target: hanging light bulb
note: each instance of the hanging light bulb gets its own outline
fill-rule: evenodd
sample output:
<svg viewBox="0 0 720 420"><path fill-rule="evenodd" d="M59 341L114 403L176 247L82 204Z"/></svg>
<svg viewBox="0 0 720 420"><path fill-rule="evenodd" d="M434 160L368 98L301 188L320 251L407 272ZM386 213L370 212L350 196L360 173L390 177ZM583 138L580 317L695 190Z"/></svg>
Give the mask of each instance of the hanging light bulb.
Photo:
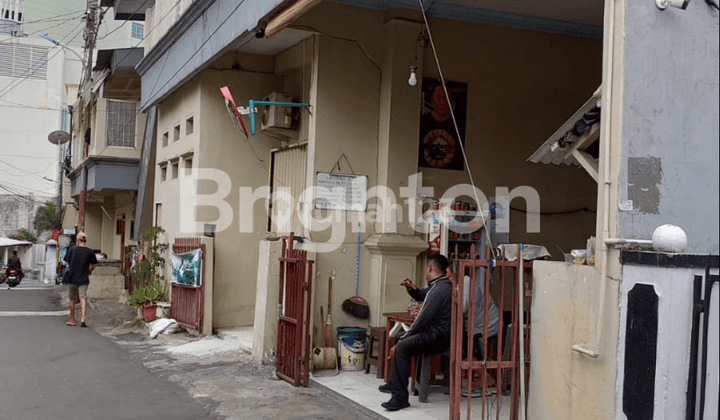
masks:
<svg viewBox="0 0 720 420"><path fill-rule="evenodd" d="M417 78L416 73L417 67L415 66L410 66L410 76L408 80L408 84L411 86L416 86L417 82Z"/></svg>

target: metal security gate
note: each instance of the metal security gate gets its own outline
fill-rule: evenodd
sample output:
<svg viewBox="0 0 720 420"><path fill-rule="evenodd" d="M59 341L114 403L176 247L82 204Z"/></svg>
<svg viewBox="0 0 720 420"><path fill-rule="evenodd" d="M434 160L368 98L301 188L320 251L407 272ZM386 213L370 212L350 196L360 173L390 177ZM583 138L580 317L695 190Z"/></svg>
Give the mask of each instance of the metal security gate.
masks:
<svg viewBox="0 0 720 420"><path fill-rule="evenodd" d="M457 280L453 286L452 317L452 338L450 362L450 420L460 420L462 406L462 388L463 380L467 380L467 390L482 387L484 392L481 401L482 418L500 418L502 403L502 390L509 380L510 388L510 420L517 420L519 412L520 380L526 380L520 377L520 363L519 340L521 331L519 312L518 287L520 283L520 261L494 260L488 247L484 260L477 259L474 244L470 253L472 258L468 260L460 260ZM474 330L470 320L466 331L464 327L464 283L463 279L465 275L470 276L470 288L467 306L467 318L474 321L476 311L483 311L485 315L483 341L485 360L473 360L473 340ZM488 334L488 319L490 288L493 283L493 270L499 271L499 298L497 304L500 316L496 344L490 348ZM497 401L490 405L485 386L474 380L473 373L491 376L496 381ZM476 308L476 292L478 285L478 273L484 273L484 308ZM524 262L522 268L525 272L523 288L525 297L531 296L531 281L527 273L532 271L533 262ZM526 324L523 328L525 363L529 361L529 316L525 316ZM511 315L511 323L507 326L504 320L506 290L512 294ZM470 419L474 400L468 392L465 408ZM497 411L492 416L488 409L492 406ZM463 357L463 345L466 345L466 357ZM494 361L488 356L495 353ZM465 341L462 334L466 334Z"/></svg>
<svg viewBox="0 0 720 420"><path fill-rule="evenodd" d="M172 283L170 317L178 322L179 325L196 330L201 331L202 330L204 314L204 305L205 275L206 271L205 266L206 262L205 258L206 254L205 245L201 243L201 238L176 238L171 250L177 254L192 251L196 249L201 249L202 253L202 270L201 274L202 278L200 287L193 287L195 286Z"/></svg>
<svg viewBox="0 0 720 420"><path fill-rule="evenodd" d="M294 386L302 385L307 387L309 378L310 330L309 322L311 305L310 300L312 285L313 261L307 259L306 251L294 250L294 244L295 238L293 233L282 238L282 254L280 260L278 319L276 366L276 375Z"/></svg>
<svg viewBox="0 0 720 420"><path fill-rule="evenodd" d="M720 276L710 274L710 256L708 262L704 276L695 275L694 280L693 306L690 359L686 400L686 420L697 420L716 419L720 418L720 407L719 400L717 362L719 354L718 347L718 307L720 288ZM717 266L717 256L715 256L715 266Z"/></svg>

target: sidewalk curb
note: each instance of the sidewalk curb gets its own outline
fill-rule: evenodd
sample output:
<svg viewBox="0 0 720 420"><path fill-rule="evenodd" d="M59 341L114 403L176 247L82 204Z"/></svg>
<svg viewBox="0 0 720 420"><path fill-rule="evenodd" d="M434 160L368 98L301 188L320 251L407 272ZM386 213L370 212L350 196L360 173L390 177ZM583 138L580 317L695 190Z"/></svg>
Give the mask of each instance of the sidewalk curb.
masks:
<svg viewBox="0 0 720 420"><path fill-rule="evenodd" d="M371 420L389 420L388 418L362 405L323 385L317 382L311 377L309 379L309 387L318 388L329 398L338 403L344 406L352 409L357 413L360 418Z"/></svg>

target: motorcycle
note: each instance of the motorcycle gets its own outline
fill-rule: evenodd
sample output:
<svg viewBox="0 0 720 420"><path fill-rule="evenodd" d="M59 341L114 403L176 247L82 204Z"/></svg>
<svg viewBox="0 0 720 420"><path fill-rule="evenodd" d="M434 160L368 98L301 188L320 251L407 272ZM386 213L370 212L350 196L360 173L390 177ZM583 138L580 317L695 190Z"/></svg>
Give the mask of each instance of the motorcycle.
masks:
<svg viewBox="0 0 720 420"><path fill-rule="evenodd" d="M19 269L11 268L13 269L9 269L7 276L7 283L9 288L11 288L15 287L20 284L21 278L21 273Z"/></svg>

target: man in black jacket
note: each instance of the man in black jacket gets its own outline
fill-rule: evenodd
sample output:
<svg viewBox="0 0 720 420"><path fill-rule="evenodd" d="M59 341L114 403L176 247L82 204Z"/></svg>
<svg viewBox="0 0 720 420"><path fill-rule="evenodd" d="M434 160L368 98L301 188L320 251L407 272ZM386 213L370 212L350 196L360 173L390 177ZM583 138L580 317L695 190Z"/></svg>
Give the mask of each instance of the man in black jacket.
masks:
<svg viewBox="0 0 720 420"><path fill-rule="evenodd" d="M439 353L446 350L450 346L451 336L452 300L452 284L446 275L448 260L443 255L437 255L429 260L426 274L427 288L417 290L409 288L408 292L417 300L423 301L423 305L411 327L404 336L400 338L390 352L390 358L394 357L393 362L391 382L379 387L381 392L392 393L392 398L387 402L382 403L383 407L390 411L394 411L409 407L408 381L411 369L411 357L427 353Z"/></svg>
<svg viewBox="0 0 720 420"><path fill-rule="evenodd" d="M24 275L22 271L22 265L16 250L12 250L12 256L8 259L8 263L5 275L9 277L11 268L18 270L18 284L22 279ZM8 290L11 287L8 281Z"/></svg>

